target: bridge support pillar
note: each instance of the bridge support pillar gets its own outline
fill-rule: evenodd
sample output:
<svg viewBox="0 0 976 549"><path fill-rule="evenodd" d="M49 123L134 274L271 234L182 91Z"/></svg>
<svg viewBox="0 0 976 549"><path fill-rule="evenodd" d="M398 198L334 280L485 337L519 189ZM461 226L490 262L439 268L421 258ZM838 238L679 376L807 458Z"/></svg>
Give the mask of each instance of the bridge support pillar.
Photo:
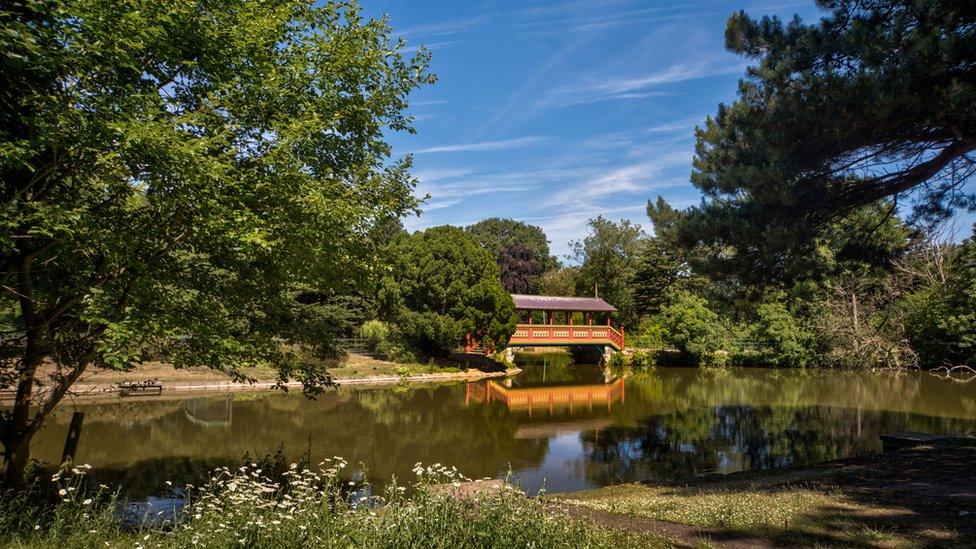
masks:
<svg viewBox="0 0 976 549"><path fill-rule="evenodd" d="M515 351L514 347L510 346L505 348L504 355L505 359L509 362L514 364L514 359Z"/></svg>

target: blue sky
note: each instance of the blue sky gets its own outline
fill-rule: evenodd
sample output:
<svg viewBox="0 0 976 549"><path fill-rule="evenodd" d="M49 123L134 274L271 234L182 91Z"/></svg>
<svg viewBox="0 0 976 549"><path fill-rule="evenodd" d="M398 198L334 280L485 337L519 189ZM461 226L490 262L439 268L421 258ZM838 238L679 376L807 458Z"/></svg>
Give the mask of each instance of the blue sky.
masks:
<svg viewBox="0 0 976 549"><path fill-rule="evenodd" d="M699 195L689 181L694 145L693 129L722 102L734 101L737 80L742 76L746 61L725 51L723 44L725 20L739 8L754 16L773 14L788 18L795 14L810 22L819 16L812 0L714 1L559 0L550 2L362 0L368 16L388 14L397 36L405 39L410 50L423 43L433 53L432 70L440 80L411 97L417 134L391 136L397 156L413 152L419 195L431 195L422 215L404 222L410 231L443 224L467 225L490 216L510 217L543 227L551 241L553 252L563 260L570 241L584 237L588 219L601 215L613 219L628 218L650 229L644 210L648 199L661 195L679 208L699 202Z"/></svg>

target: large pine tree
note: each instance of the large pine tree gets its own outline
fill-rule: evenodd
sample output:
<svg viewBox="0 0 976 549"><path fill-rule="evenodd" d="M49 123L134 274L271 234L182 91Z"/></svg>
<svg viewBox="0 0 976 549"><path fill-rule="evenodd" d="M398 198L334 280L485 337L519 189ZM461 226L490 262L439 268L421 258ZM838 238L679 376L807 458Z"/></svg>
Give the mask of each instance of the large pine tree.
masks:
<svg viewBox="0 0 976 549"><path fill-rule="evenodd" d="M976 170L976 13L973 2L901 0L818 1L826 16L813 25L767 17L757 20L738 12L727 21L726 44L730 51L756 60L739 85L739 99L723 106L697 130L697 149L692 180L706 197L682 232L685 240L722 246L741 268L767 273L782 268L789 255L810 250L815 237L833 222L858 209L883 199L914 200L917 215L934 220L975 204L972 188L965 185Z"/></svg>

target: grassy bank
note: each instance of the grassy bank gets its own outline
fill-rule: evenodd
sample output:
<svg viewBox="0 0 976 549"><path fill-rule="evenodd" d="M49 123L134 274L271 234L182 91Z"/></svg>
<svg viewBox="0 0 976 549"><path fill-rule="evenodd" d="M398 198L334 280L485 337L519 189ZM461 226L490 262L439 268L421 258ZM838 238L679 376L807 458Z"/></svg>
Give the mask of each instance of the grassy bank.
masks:
<svg viewBox="0 0 976 549"><path fill-rule="evenodd" d="M504 371L506 366L487 357L466 355L458 353L431 363L398 363L366 355L350 354L339 361L330 362L326 365L330 374L338 381L413 376L433 374L460 374L472 369L484 372ZM79 380L78 386L109 386L128 381L156 380L165 386L217 383L230 383L231 379L224 373L203 367L178 369L165 362L145 362L128 371L98 370L86 375ZM253 367L242 370L244 374L258 383L272 383L277 381L277 371L269 367ZM54 369L49 365L45 365L38 376L42 379L52 374Z"/></svg>
<svg viewBox="0 0 976 549"><path fill-rule="evenodd" d="M38 505L40 489L28 497L4 498L0 510L0 544L9 547L306 547L669 547L666 538L598 527L587 521L552 514L543 503L527 498L515 489L503 487L461 496L442 487L468 480L443 467L416 468L418 479L412 490L390 486L382 495L366 497L341 480L343 464L339 459L321 464L314 471L294 465L271 476L257 464L215 471L207 487L191 489L187 509L171 521L158 521L154 526L131 526L119 519L113 499L106 497L107 488L86 486L83 467L64 477L53 477L54 503Z"/></svg>
<svg viewBox="0 0 976 549"><path fill-rule="evenodd" d="M870 546L891 547L970 546L976 541L976 524L973 513L976 474L972 470L976 452L970 440L956 443L840 460L805 469L765 473L742 473L680 485L626 484L553 497L556 501L594 511L598 516L612 517L627 528L626 518L653 531L671 531L670 524L694 527L683 531L714 539L745 538L764 540L776 546Z"/></svg>

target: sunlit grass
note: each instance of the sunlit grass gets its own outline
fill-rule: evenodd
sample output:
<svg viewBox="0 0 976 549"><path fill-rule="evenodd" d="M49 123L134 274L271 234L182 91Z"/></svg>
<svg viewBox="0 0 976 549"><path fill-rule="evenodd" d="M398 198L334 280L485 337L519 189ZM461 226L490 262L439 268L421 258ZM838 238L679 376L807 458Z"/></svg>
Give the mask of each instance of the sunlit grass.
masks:
<svg viewBox="0 0 976 549"><path fill-rule="evenodd" d="M884 507L855 501L840 493L825 492L797 487L766 489L759 487L675 487L629 484L558 496L562 502L613 513L736 532L744 535L770 539L785 543L812 543L895 546L914 546L912 537L886 527L889 522L906 518L911 512L905 509Z"/></svg>
<svg viewBox="0 0 976 549"><path fill-rule="evenodd" d="M270 476L259 464L246 464L237 469L225 468L216 470L205 487L191 488L188 506L176 519L134 526L125 524L117 517L115 501L107 495L107 487L86 488L83 467L66 476L56 475L49 487L55 501L46 505L38 503L38 495L5 498L0 509L0 545L10 547L276 547L666 547L668 541L647 535L596 527L588 522L552 513L543 502L531 499L509 486L494 486L460 496L452 488L471 481L444 466L415 467L417 478L409 490L391 483L380 495L371 495L362 487L341 480L345 462L337 458L321 463L314 470L296 465Z"/></svg>

